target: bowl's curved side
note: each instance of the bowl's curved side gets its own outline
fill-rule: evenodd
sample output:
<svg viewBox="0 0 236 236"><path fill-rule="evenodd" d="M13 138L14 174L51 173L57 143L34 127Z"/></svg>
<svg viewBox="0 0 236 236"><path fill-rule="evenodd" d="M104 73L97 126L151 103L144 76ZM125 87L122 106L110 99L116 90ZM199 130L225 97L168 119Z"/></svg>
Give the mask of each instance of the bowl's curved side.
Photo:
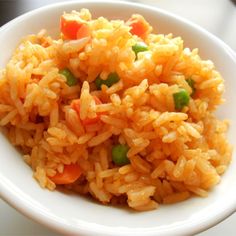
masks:
<svg viewBox="0 0 236 236"><path fill-rule="evenodd" d="M21 160L18 153L11 146L1 134L0 136L0 144L2 148L2 155L9 157L1 159L0 174L0 196L12 206L27 216L53 229L65 234L96 235L149 235L194 234L204 230L216 224L231 214L236 210L236 187L231 186L233 179L233 170L236 166L235 160L223 178L222 182L206 200L195 199L179 204L174 208L163 207L157 211L134 214L118 209L98 205L77 197L64 195L57 192L42 191L31 177L31 171ZM101 15L111 18L128 18L132 13L137 12L145 16L153 25L157 25L159 32L164 33L172 32L176 35L181 34L189 47L199 47L203 57L210 56L227 80L228 99L236 100L236 96L233 90L236 85L229 74L236 74L236 57L234 52L223 42L202 28L180 17L159 9L144 5L125 2L95 1L83 1L78 2L65 2L47 6L25 14L19 17L0 28L0 42L4 42L0 47L1 54L0 67L5 65L20 38L27 34L35 33L45 26L51 32L55 32L56 26L55 22L63 11L68 11L85 7L90 9L95 17ZM230 103L226 103L225 111L232 119L236 114ZM235 145L236 124L233 120L230 135L231 140ZM10 175L13 168L16 178ZM181 214L176 212L176 208L181 209ZM226 194L221 196L222 191Z"/></svg>

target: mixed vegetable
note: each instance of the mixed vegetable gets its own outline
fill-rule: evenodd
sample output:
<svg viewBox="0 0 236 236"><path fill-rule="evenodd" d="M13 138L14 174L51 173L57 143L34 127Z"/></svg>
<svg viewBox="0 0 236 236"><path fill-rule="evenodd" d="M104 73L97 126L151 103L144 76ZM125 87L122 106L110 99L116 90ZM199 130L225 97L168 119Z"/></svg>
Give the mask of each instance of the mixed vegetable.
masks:
<svg viewBox="0 0 236 236"><path fill-rule="evenodd" d="M188 105L190 97L189 96L188 92L184 89L180 89L180 91L176 93L173 94L174 101L175 105L175 109L178 110L182 110L182 108L187 105Z"/></svg>
<svg viewBox="0 0 236 236"><path fill-rule="evenodd" d="M131 34L136 35L141 38L145 38L149 30L149 26L142 16L140 15L133 15L126 23L126 24L132 28L130 30Z"/></svg>
<svg viewBox="0 0 236 236"><path fill-rule="evenodd" d="M70 184L74 182L80 177L82 173L81 169L78 164L71 164L69 165L64 165L64 169L62 173L57 172L53 177L50 177L50 178L54 183L59 185L64 184Z"/></svg>
<svg viewBox="0 0 236 236"><path fill-rule="evenodd" d="M61 70L60 69L59 74L63 74L61 75L65 76L67 85L71 87L72 86L76 85L78 82L78 81L75 77L71 72L69 69L66 68Z"/></svg>
<svg viewBox="0 0 236 236"><path fill-rule="evenodd" d="M87 37L90 35L90 30L88 25L86 21L84 21L79 17L77 15L69 14L63 14L61 17L60 22L60 26L61 32L67 40L68 39L73 40L82 38Z"/></svg>
<svg viewBox="0 0 236 236"><path fill-rule="evenodd" d="M191 77L187 79L186 80L186 81L190 87L191 87L192 91L191 95L193 96L194 95L196 90L194 84L195 86L195 82Z"/></svg>
<svg viewBox="0 0 236 236"><path fill-rule="evenodd" d="M136 44L132 46L132 50L135 52L136 58L137 60L137 56L139 52L149 51L148 50L148 46L143 42L140 42L136 43Z"/></svg>
<svg viewBox="0 0 236 236"><path fill-rule="evenodd" d="M127 151L128 153L129 147L127 145L117 144L119 145L115 145L112 149L112 160L114 163L115 164L119 166L122 166L130 163L130 162L127 156Z"/></svg>
<svg viewBox="0 0 236 236"><path fill-rule="evenodd" d="M80 166L77 164L72 164L68 165L64 165L64 169L62 173L57 172L53 177L50 177L50 178L54 183L58 185L71 184L78 180L82 174L82 172ZM129 147L126 145L119 144L112 147L112 160L115 165L122 166L130 163L130 162L127 156L127 151L128 153Z"/></svg>
<svg viewBox="0 0 236 236"><path fill-rule="evenodd" d="M101 90L101 86L104 85L108 86L106 87L110 87L114 84L117 83L120 79L117 73L115 72L111 73L110 73L107 78L106 80L102 80L99 75L98 77L97 77L95 81L95 84L98 90Z"/></svg>

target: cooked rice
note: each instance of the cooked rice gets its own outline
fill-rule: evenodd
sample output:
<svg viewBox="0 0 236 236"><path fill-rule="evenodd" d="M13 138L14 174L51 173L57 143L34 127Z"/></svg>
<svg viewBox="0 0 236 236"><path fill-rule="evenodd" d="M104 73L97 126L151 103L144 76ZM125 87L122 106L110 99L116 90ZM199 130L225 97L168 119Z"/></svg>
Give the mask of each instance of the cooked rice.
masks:
<svg viewBox="0 0 236 236"><path fill-rule="evenodd" d="M167 204L185 200L194 194L205 198L209 191L220 182L220 175L224 173L231 160L232 148L226 139L226 133L229 121L217 119L213 113L223 101L224 81L210 60L202 60L198 54L198 50L185 48L181 38L168 35L149 33L144 40L149 47L148 51L139 53L136 61L132 47L140 38L130 33L130 28L121 20L109 21L102 17L93 20L88 10L83 9L78 13L74 12L87 22L92 33L91 37L84 38L73 41L66 41L62 38L56 40L46 35L45 29L37 35L29 35L21 41L5 68L1 71L0 90L0 125L4 127L12 144L21 148L24 159L32 168L35 178L42 188L55 189L56 185L50 178L64 170L64 166L73 163L78 163L82 170L82 178L67 187L81 194L89 194L102 203L126 203L130 207L140 211L155 209L162 203ZM191 97L188 105L181 112L175 110L173 95L180 87L192 94L192 89L185 80L190 76L195 82L196 93ZM129 145L128 157L131 163L118 168L112 161L111 147L118 143ZM106 79L109 73L116 71L121 80L108 89L104 84L99 92L93 82L99 74L102 79ZM79 80L77 85L69 87L58 69L68 67ZM85 129L81 121L85 118L94 118L97 112L102 112L101 120ZM73 100L80 98L80 115L70 105ZM102 104L94 104L93 95L101 99Z"/></svg>

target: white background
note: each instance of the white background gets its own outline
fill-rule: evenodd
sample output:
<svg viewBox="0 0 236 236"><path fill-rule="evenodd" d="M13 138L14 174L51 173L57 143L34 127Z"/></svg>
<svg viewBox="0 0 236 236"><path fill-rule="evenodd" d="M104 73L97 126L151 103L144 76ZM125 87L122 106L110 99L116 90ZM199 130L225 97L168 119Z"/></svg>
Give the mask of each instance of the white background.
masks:
<svg viewBox="0 0 236 236"><path fill-rule="evenodd" d="M225 42L236 52L236 6L229 0L145 0L147 1L141 0L132 2L141 2L159 7L184 17L200 25L223 40ZM0 201L0 236L7 236L53 236L60 235L28 219L17 212L1 200ZM231 236L236 235L236 213L223 222L212 228L198 235L200 236ZM32 1L27 0L22 7L22 13L28 10L50 3L50 0ZM236 80L236 75L234 75Z"/></svg>

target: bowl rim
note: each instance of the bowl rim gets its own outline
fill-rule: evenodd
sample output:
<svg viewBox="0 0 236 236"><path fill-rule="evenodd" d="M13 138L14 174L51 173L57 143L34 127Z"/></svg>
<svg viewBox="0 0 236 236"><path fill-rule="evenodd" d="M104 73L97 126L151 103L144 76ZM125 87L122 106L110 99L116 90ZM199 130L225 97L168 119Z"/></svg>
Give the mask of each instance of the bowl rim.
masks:
<svg viewBox="0 0 236 236"><path fill-rule="evenodd" d="M223 210L219 210L207 217L207 220L199 222L188 222L184 228L177 226L173 227L171 230L167 230L161 227L139 228L117 227L106 226L97 224L92 225L84 221L80 221L75 227L57 219L53 219L50 215L47 215L42 212L38 212L38 208L31 205L25 200L19 197L14 191L6 177L4 177L0 172L0 197L14 208L29 218L55 231L66 234L72 234L91 235L95 233L98 235L126 235L129 233L133 235L147 235L152 236L157 235L167 235L173 233L176 235L180 234L184 235L191 234L195 234L203 231L219 223L236 211L236 199L230 198L231 201L227 202ZM215 41L219 46L223 48L228 55L236 65L236 54L233 49L217 37L200 26L182 17L152 5L147 5L143 3L137 3L118 0L83 0L77 1L73 0L73 1L54 3L39 8L25 13L17 17L0 27L0 34L10 27L15 25L15 23L23 21L35 14L37 14L46 10L51 10L58 7L79 4L86 4L86 3L118 5L128 6L132 6L149 11L154 11L158 13L175 19L184 25L187 25L200 33L205 35L213 41Z"/></svg>

